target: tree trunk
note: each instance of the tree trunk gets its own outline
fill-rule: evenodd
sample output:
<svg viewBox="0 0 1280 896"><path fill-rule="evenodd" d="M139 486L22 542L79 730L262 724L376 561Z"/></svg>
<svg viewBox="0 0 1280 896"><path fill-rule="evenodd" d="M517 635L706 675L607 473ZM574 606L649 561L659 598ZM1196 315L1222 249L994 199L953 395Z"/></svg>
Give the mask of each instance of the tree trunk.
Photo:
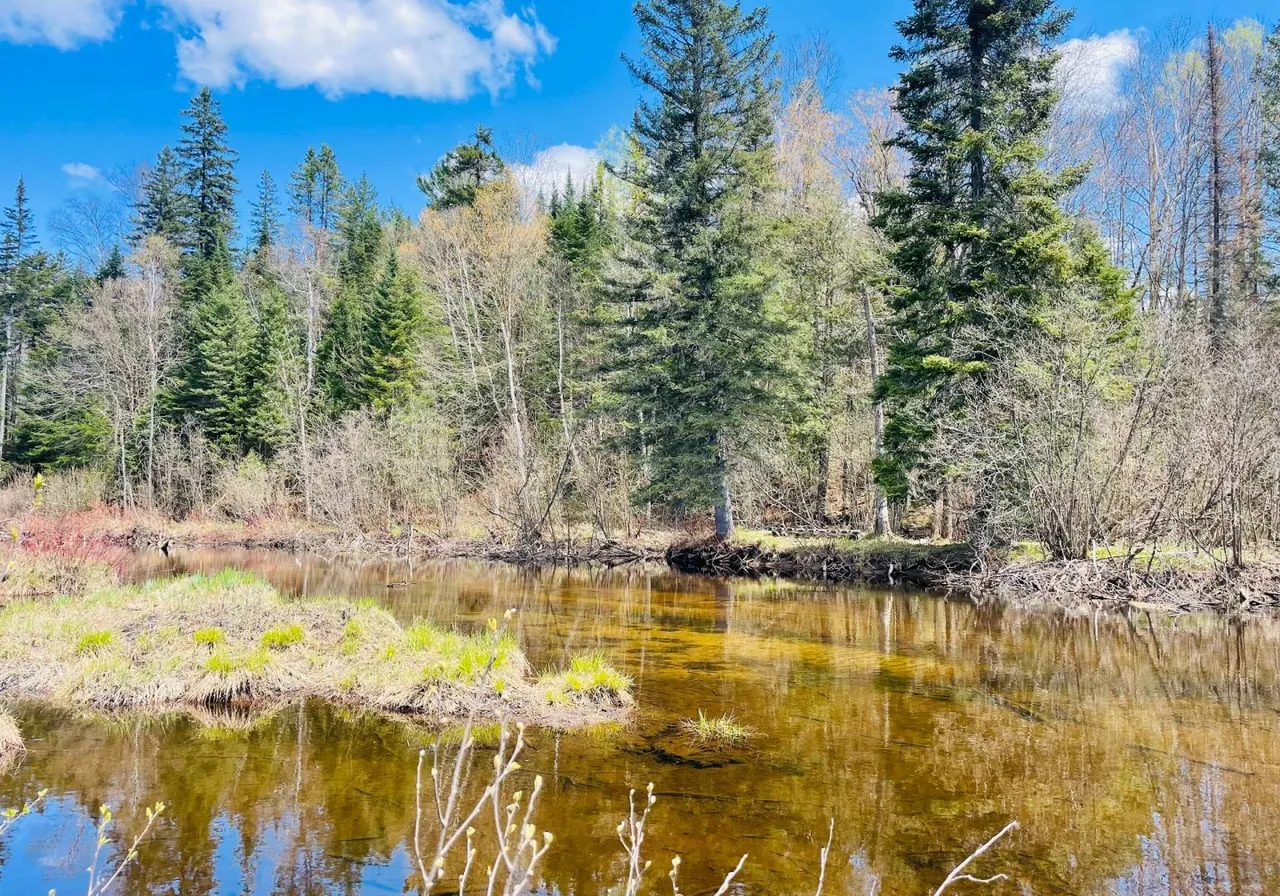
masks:
<svg viewBox="0 0 1280 896"><path fill-rule="evenodd" d="M734 521L729 468L723 447L716 438L717 447L716 470L717 479L717 499L714 510L716 540L724 542L734 535Z"/></svg>
<svg viewBox="0 0 1280 896"><path fill-rule="evenodd" d="M870 373L874 387L880 375L876 326L868 288L864 284L862 291L863 306L865 315ZM882 537L890 534L890 526L888 502L882 490L877 484L873 491L874 510L873 515L873 532L875 536ZM885 419L883 403L875 400L873 407L874 455L877 459L882 455L884 448L884 433Z"/></svg>
<svg viewBox="0 0 1280 896"><path fill-rule="evenodd" d="M1214 350L1221 353L1225 342L1227 322L1226 296L1223 281L1223 249L1222 228L1223 184L1222 159L1223 154L1222 137L1222 90L1221 53L1214 29L1210 24L1207 34L1207 59L1210 124L1211 200L1211 242L1209 250L1210 333Z"/></svg>

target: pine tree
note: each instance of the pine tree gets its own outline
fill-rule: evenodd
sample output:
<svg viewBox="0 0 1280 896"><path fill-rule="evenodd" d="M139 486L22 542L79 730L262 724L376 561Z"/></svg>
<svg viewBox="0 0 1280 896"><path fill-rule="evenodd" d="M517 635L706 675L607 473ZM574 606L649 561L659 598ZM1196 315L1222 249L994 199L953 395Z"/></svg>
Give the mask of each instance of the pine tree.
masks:
<svg viewBox="0 0 1280 896"><path fill-rule="evenodd" d="M142 195L136 212L132 242L138 246L149 236L160 236L175 245L181 245L185 238L187 214L187 198L182 192L182 175L177 157L169 147L165 146L158 155L154 166L143 182Z"/></svg>
<svg viewBox="0 0 1280 896"><path fill-rule="evenodd" d="M220 106L205 87L193 99L188 109L182 113L186 120L182 126L183 137L176 153L182 167L182 189L187 201L186 210L189 216L186 248L210 259L219 249L220 244L229 241L234 221L234 203L237 185L235 166L237 155L226 143L227 126L221 115Z"/></svg>
<svg viewBox="0 0 1280 896"><path fill-rule="evenodd" d="M603 172L599 172L597 177L579 197L571 179L567 181L564 199L554 192L549 210L549 241L554 252L565 261L576 274L589 281L596 278L611 242L609 222L603 204Z"/></svg>
<svg viewBox="0 0 1280 896"><path fill-rule="evenodd" d="M279 213L277 193L274 180L269 171L264 170L260 178L258 198L252 205L253 247L259 253L268 253L279 240L281 228Z"/></svg>
<svg viewBox="0 0 1280 896"><path fill-rule="evenodd" d="M236 280L225 240L218 240L211 257L196 256L188 266L188 278L184 287L183 332L185 352L168 403L171 414L179 419L190 418L200 426L207 438L225 450L238 450L244 443L250 409L247 402L248 366L252 335L249 316L243 291Z"/></svg>
<svg viewBox="0 0 1280 896"><path fill-rule="evenodd" d="M1065 293L1074 276L1098 278L1100 313L1121 313L1129 298L1115 279L1072 256L1071 224L1058 203L1084 176L1080 168L1050 174L1040 164L1056 96L1052 82L1056 56L1052 49L1071 16L1054 8L1052 0L915 0L913 14L898 24L905 42L891 51L892 59L907 66L896 91L896 107L906 127L891 143L905 153L911 165L905 186L880 197L882 211L876 221L891 242L891 257L900 280L890 298L895 337L876 395L886 405L885 453L877 463L877 478L891 499L906 499L914 473L932 466L931 482L940 482L945 472L929 456L941 415L962 413L969 380L980 379L1014 342L1037 327L1043 309Z"/></svg>
<svg viewBox="0 0 1280 896"><path fill-rule="evenodd" d="M628 400L649 460L651 480L645 497L685 510L714 505L718 538L733 533L731 478L734 452L745 447L748 425L770 412L783 373L770 348L782 329L769 310L774 281L767 266L768 236L758 205L774 174L771 108L777 89L765 73L775 58L764 9L744 14L738 4L715 0L649 0L635 6L646 60L626 62L632 72L656 97L639 105L632 128L640 159L623 173L639 193L638 208L629 223L629 243L641 249L641 257L625 256L633 275L613 284L617 299L638 304L619 341L618 356L627 359L615 383Z"/></svg>
<svg viewBox="0 0 1280 896"><path fill-rule="evenodd" d="M364 367L362 401L382 413L407 404L420 374L418 355L423 323L423 300L414 271L399 266L394 253L390 257L370 311L367 333L367 347Z"/></svg>
<svg viewBox="0 0 1280 896"><path fill-rule="evenodd" d="M474 204L478 190L504 173L506 165L493 147L492 129L477 125L473 142L461 144L448 152L428 176L418 176L418 185L432 207L440 210Z"/></svg>

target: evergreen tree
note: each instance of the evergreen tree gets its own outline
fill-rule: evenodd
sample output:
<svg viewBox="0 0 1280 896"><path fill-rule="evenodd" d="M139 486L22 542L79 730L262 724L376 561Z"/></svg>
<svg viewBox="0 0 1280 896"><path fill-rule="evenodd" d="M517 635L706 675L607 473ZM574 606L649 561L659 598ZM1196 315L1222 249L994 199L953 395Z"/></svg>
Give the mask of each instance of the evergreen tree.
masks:
<svg viewBox="0 0 1280 896"><path fill-rule="evenodd" d="M1055 8L1052 0L915 0L913 14L898 24L905 42L891 51L892 59L907 66L896 91L896 106L905 128L891 143L905 153L911 165L904 188L882 195L878 223L891 242L891 256L899 281L890 299L895 337L877 393L886 405L885 453L877 463L877 476L890 498L906 498L913 473L931 465L929 452L941 415L962 413L967 381L983 375L1019 337L1034 329L1048 304L1063 296L1074 277L1097 277L1099 313L1121 313L1130 298L1106 272L1072 256L1071 224L1058 203L1084 176L1079 168L1051 174L1039 164L1056 97L1052 79L1057 57L1052 49L1071 17ZM934 467L932 481L942 479L943 470Z"/></svg>
<svg viewBox="0 0 1280 896"><path fill-rule="evenodd" d="M100 285L109 280L118 279L123 279L127 274L124 257L118 244L113 247L112 253L102 265L95 275L96 282Z"/></svg>
<svg viewBox="0 0 1280 896"><path fill-rule="evenodd" d="M314 148L309 146L304 155L304 159L294 171L289 182L290 211L299 220L311 226L317 226L318 218L316 208L317 160Z"/></svg>
<svg viewBox="0 0 1280 896"><path fill-rule="evenodd" d="M603 199L603 171L579 197L570 177L567 182L564 198L553 192L548 214L549 220L549 241L554 252L571 266L576 274L588 280L593 280L598 276L605 254L611 243L610 226Z"/></svg>
<svg viewBox="0 0 1280 896"><path fill-rule="evenodd" d="M1261 130L1259 168L1263 193L1263 212L1266 228L1265 241L1272 251L1267 259L1272 281L1280 280L1280 24L1271 31L1264 45L1259 65L1260 126Z"/></svg>
<svg viewBox="0 0 1280 896"><path fill-rule="evenodd" d="M448 152L428 176L418 176L418 185L432 207L440 210L474 204L479 188L503 175L506 165L493 147L492 130L483 126L477 126L473 142L461 144Z"/></svg>
<svg viewBox="0 0 1280 896"><path fill-rule="evenodd" d="M339 262L339 288L319 348L317 362L317 379L330 412L336 415L364 406L364 378L367 354L368 324L377 287L383 239L375 193L366 176L351 188L343 205L339 230L342 252Z"/></svg>
<svg viewBox="0 0 1280 896"><path fill-rule="evenodd" d="M144 180L141 199L136 212L132 242L138 246L149 236L159 236L176 245L183 244L186 230L187 210L186 196L182 192L182 174L177 157L167 145L159 152L154 166Z"/></svg>
<svg viewBox="0 0 1280 896"><path fill-rule="evenodd" d="M649 460L651 480L646 496L683 510L714 505L718 538L728 537L734 530L730 481L734 451L744 447L748 425L768 412L784 375L770 348L782 329L769 312L773 282L767 265L768 233L759 214L759 202L774 176L771 107L777 92L766 73L775 56L763 9L744 14L739 5L718 0L649 0L636 5L645 61L626 60L634 76L657 96L640 104L632 126L640 160L623 173L638 192L638 208L629 222L629 239L642 255L624 257L632 276L614 284L618 299L636 304L618 348L626 362L615 383L629 400Z"/></svg>
<svg viewBox="0 0 1280 896"><path fill-rule="evenodd" d="M226 143L227 126L221 115L220 106L205 87L193 99L188 109L182 113L186 120L182 126L183 137L176 153L182 167L182 187L189 217L186 248L206 258L212 258L219 250L219 246L229 241L234 221L234 202L237 185L235 166L237 155Z"/></svg>
<svg viewBox="0 0 1280 896"><path fill-rule="evenodd" d="M239 449L244 443L250 409L247 402L248 364L252 335L244 293L235 277L226 240L218 240L210 257L197 257L188 265L183 330L185 351L168 404L173 416L193 419L212 442L228 450Z"/></svg>
<svg viewBox="0 0 1280 896"><path fill-rule="evenodd" d="M277 194L274 180L269 171L264 170L260 178L258 198L252 205L253 247L259 253L268 253L279 240L281 228Z"/></svg>
<svg viewBox="0 0 1280 896"><path fill-rule="evenodd" d="M0 224L0 274L12 272L24 258L28 256L35 244L35 232L34 217L28 204L24 177L19 177L16 188L14 204L4 209L3 220Z"/></svg>
<svg viewBox="0 0 1280 896"><path fill-rule="evenodd" d="M411 396L420 374L418 355L423 326L423 300L414 271L400 267L393 252L374 300L368 322L367 352L364 362L362 402L382 412L406 405Z"/></svg>
<svg viewBox="0 0 1280 896"><path fill-rule="evenodd" d="M246 362L246 387L245 392L246 414L245 446L262 457L270 458L286 443L291 427L289 399L284 382L284 372L292 354L290 347L292 337L289 317L288 296L275 279L265 274L252 278L258 306L257 320L252 323Z"/></svg>
<svg viewBox="0 0 1280 896"><path fill-rule="evenodd" d="M344 185L334 151L326 144L322 144L318 154L313 147L308 147L303 161L292 175L289 188L290 198L290 209L295 216L315 229L331 230L337 222L344 193Z"/></svg>

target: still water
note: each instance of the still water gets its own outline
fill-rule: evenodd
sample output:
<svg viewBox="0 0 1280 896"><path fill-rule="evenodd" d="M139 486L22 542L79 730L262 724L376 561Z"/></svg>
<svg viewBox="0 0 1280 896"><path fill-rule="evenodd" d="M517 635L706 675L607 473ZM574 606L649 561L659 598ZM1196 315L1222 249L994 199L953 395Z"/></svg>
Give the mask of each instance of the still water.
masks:
<svg viewBox="0 0 1280 896"><path fill-rule="evenodd" d="M683 855L682 890L708 895L743 853L750 854L735 894L812 895L830 819L836 828L825 894L930 894L954 864L1013 818L1023 826L972 870L982 876L1006 871L1010 879L985 888L958 884L955 894L1280 894L1280 621L1018 611L909 593L691 578L659 571L555 572L457 562L423 565L333 562L264 552L194 553L137 559L138 577L233 566L255 570L288 594L375 597L400 616L471 628L515 605L519 638L536 667L555 665L568 654L599 649L634 678L638 707L631 725L566 734L534 732L525 767L548 781L540 822L558 836L543 868L541 892L597 896L626 873L613 829L626 810L627 789L653 782L659 796L645 852L654 862L646 892L670 893L664 874L674 853ZM412 833L414 761L430 735L410 725L307 706L288 708L241 731L210 730L182 717L104 720L27 705L15 711L31 752L0 784L0 808L49 788L45 810L19 824L0 847L0 894L83 893L94 840L90 822L100 803L118 809L120 834L137 831L139 809L160 799L170 804L163 821L115 892L126 894L333 894L414 892L407 842ZM759 733L747 748L726 751L698 750L680 733L679 720L730 710Z"/></svg>

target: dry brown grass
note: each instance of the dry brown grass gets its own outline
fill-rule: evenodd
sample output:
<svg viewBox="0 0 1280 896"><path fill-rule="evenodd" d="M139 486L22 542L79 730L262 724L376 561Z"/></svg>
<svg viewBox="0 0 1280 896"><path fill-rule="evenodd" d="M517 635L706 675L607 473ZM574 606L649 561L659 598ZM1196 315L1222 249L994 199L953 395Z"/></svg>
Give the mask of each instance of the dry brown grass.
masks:
<svg viewBox="0 0 1280 896"><path fill-rule="evenodd" d="M25 749L19 728L13 718L6 712L0 710L0 774L5 773L9 768L23 753Z"/></svg>
<svg viewBox="0 0 1280 896"><path fill-rule="evenodd" d="M131 588L110 588L84 597L20 601L0 610L0 696L41 699L104 711L265 707L300 698L318 698L349 706L447 721L468 715L495 718L506 711L523 721L562 728L616 717L631 700L625 689L574 689L556 674L534 679L522 653L511 638L492 631L466 635L418 622L405 628L390 613L373 604L336 599L289 601L253 576L229 571ZM627 680L615 674L610 680L620 684Z"/></svg>

